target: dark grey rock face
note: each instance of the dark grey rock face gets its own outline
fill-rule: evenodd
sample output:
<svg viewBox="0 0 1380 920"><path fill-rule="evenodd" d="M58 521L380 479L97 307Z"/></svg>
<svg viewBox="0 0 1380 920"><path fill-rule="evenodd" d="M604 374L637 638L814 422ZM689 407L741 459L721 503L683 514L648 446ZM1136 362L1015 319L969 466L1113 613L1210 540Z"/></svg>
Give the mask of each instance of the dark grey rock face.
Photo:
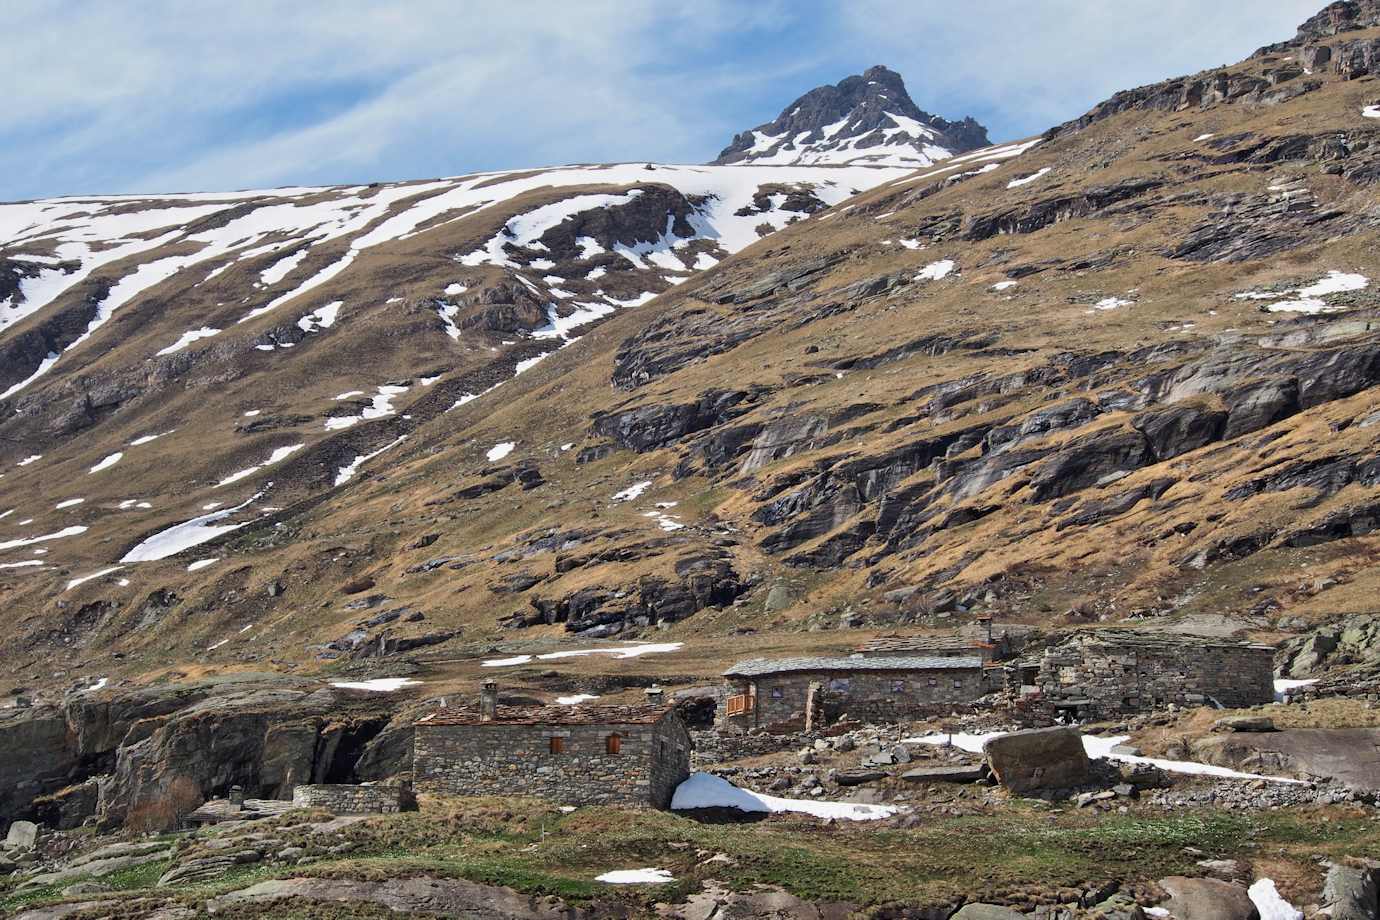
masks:
<svg viewBox="0 0 1380 920"><path fill-rule="evenodd" d="M719 165L770 159L774 162L822 163L865 162L869 148L902 144L912 147L917 166L935 159L924 148L942 148L953 155L989 145L986 129L970 117L956 123L920 110L911 99L900 75L880 65L833 85L818 86L785 108L777 119L735 136L714 162ZM891 115L918 122L918 127L905 125ZM773 143L764 143L758 135L778 139Z"/></svg>

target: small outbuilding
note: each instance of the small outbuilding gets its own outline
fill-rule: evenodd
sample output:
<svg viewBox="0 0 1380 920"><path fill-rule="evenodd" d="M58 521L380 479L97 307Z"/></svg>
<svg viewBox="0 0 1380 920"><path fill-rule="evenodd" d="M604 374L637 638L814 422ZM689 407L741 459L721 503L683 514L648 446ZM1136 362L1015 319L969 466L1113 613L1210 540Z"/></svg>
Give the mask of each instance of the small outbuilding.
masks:
<svg viewBox="0 0 1380 920"><path fill-rule="evenodd" d="M684 720L674 707L666 705L660 689L649 690L646 706L499 706L497 685L491 681L483 685L479 706L443 708L422 718L414 724L414 783L417 791L467 796L536 796L571 805L621 804L668 808L675 788L689 776L692 741Z"/></svg>
<svg viewBox="0 0 1380 920"><path fill-rule="evenodd" d="M730 691L719 713L722 727L744 731L760 728L811 730L844 715L874 721L900 721L945 713L957 705L967 704L989 693L987 670L981 657L947 657L913 656L876 657L860 655L841 657L754 659L737 663L724 672Z"/></svg>

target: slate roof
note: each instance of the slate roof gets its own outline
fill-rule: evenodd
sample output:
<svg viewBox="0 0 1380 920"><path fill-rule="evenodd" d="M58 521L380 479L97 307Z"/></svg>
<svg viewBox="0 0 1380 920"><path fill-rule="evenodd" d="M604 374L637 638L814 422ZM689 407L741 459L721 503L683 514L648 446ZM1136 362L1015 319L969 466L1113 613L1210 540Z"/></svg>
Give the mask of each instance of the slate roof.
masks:
<svg viewBox="0 0 1380 920"><path fill-rule="evenodd" d="M813 672L908 671L941 670L982 670L984 666L980 657L942 657L920 656L872 657L831 657L764 659L752 659L739 662L722 673L726 677L750 677L784 673Z"/></svg>
<svg viewBox="0 0 1380 920"><path fill-rule="evenodd" d="M1178 633L1120 629L1101 629L1079 632L1069 637L1065 644L1094 645L1132 649L1160 650L1180 652L1197 648L1229 648L1265 650L1273 651L1273 646L1225 637L1209 637Z"/></svg>
<svg viewBox="0 0 1380 920"><path fill-rule="evenodd" d="M674 707L668 706L580 706L551 705L530 707L498 706L494 720L483 722L478 706L450 707L438 710L417 720L416 725L456 726L485 724L526 725L648 725L656 723Z"/></svg>
<svg viewBox="0 0 1380 920"><path fill-rule="evenodd" d="M858 646L856 650L867 654L894 653L899 655L935 650L959 650L992 649L994 645L976 637L958 636L881 637L870 640Z"/></svg>

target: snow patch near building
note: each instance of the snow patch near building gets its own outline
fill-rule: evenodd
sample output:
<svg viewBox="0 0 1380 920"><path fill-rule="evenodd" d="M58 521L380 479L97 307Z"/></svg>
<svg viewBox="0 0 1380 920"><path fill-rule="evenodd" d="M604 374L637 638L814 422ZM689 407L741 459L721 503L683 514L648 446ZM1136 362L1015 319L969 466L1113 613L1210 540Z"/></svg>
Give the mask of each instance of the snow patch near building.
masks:
<svg viewBox="0 0 1380 920"><path fill-rule="evenodd" d="M557 697L555 701L561 705L575 705L600 698L599 695L584 693L578 693L573 695Z"/></svg>
<svg viewBox="0 0 1380 920"><path fill-rule="evenodd" d="M1228 779L1261 780L1286 784L1297 784L1301 781L1281 777L1239 772L1226 768L1189 761L1177 761L1116 753L1112 750L1127 741L1130 735L1103 737L1084 735L1082 741L1089 757L1131 764L1152 765L1168 772ZM1003 731L985 734L956 733L952 734L934 734L921 737L903 739L903 743L920 743L936 745L950 744L971 753L983 754L987 741L1008 734Z"/></svg>
<svg viewBox="0 0 1380 920"><path fill-rule="evenodd" d="M407 677L399 678L378 678L362 681L351 681L332 682L331 686L344 689L351 689L375 692L394 692L409 686L420 684L420 681Z"/></svg>
<svg viewBox="0 0 1380 920"><path fill-rule="evenodd" d="M805 814L824 819L863 821L879 820L896 814L899 809L893 806L780 798L743 789L722 778L705 773L694 773L677 787L671 802L671 810L683 810L718 807L734 808L741 811L776 813L791 812Z"/></svg>
<svg viewBox="0 0 1380 920"><path fill-rule="evenodd" d="M1260 920L1303 920L1304 913L1283 898L1278 891L1275 882L1268 878L1260 878L1248 888L1248 895L1257 908L1260 915Z"/></svg>
<svg viewBox="0 0 1380 920"><path fill-rule="evenodd" d="M632 870L616 870L604 873L596 877L596 881L612 884L662 884L674 882L674 878L668 870L652 868L643 868Z"/></svg>
<svg viewBox="0 0 1380 920"><path fill-rule="evenodd" d="M486 660L482 662L482 667L503 667L521 665L536 660L553 660L571 657L581 657L591 655L607 655L620 660L638 657L649 654L659 654L672 652L681 648L684 643L676 642L668 643L641 643L625 646L561 651L535 655L519 655L508 658Z"/></svg>

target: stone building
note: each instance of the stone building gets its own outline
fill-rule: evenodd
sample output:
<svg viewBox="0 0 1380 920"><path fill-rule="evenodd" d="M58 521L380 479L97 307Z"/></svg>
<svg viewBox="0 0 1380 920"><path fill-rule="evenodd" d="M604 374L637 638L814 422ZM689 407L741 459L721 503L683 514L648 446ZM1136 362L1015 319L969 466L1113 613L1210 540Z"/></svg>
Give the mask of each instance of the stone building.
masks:
<svg viewBox="0 0 1380 920"><path fill-rule="evenodd" d="M647 706L559 706L513 707L497 705L498 689L492 681L483 686L479 707L444 708L421 718L414 726L414 781L417 791L472 796L538 796L569 805L628 804L668 808L675 788L689 776L692 744L689 732L677 709L664 703L660 689L649 690Z"/></svg>
<svg viewBox="0 0 1380 920"><path fill-rule="evenodd" d="M740 662L723 673L731 689L720 711L721 727L745 731L760 728L787 730L811 730L843 715L871 721L897 721L945 713L959 705L968 704L990 692L986 670L980 657L873 657L859 654L847 657L796 658L772 660L756 659Z"/></svg>
<svg viewBox="0 0 1380 920"><path fill-rule="evenodd" d="M1099 630L1080 633L1045 651L1033 680L1036 691L1034 703L1051 715L1081 718L1111 718L1122 714L1152 710L1172 703L1182 706L1215 705L1236 709L1273 701L1273 647L1228 639L1123 630Z"/></svg>

